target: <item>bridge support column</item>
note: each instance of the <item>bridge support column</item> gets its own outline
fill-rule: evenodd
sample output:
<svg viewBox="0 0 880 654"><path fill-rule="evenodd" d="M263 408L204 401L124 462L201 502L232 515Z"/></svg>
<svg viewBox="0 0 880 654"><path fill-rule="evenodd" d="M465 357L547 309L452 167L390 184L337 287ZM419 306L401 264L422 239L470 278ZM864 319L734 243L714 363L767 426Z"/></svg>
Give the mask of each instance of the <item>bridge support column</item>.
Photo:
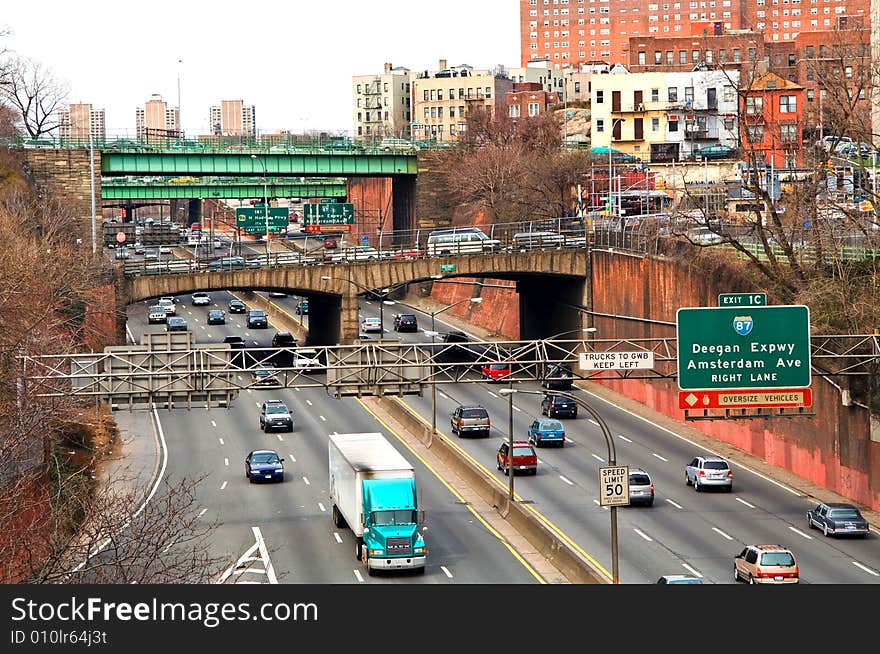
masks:
<svg viewBox="0 0 880 654"><path fill-rule="evenodd" d="M354 343L358 342L360 329L359 318L359 297L353 290L347 292L342 296L340 320L340 343L345 344Z"/></svg>

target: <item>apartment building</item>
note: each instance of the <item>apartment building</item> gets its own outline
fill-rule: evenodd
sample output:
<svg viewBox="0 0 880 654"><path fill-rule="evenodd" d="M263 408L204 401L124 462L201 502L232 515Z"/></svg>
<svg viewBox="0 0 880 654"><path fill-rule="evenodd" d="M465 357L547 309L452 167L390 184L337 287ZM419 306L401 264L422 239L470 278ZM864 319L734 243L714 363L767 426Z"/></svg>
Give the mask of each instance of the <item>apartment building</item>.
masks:
<svg viewBox="0 0 880 654"><path fill-rule="evenodd" d="M256 137L255 112L255 107L244 104L243 100L222 100L220 106L211 106L210 111L210 123L212 134L216 136L251 137Z"/></svg>
<svg viewBox="0 0 880 654"><path fill-rule="evenodd" d="M803 128L804 88L773 73L767 73L741 90L740 120L742 127L742 145L746 160L753 164L763 164L769 167L782 168L792 168L801 166L803 162Z"/></svg>
<svg viewBox="0 0 880 654"><path fill-rule="evenodd" d="M524 66L507 68L502 66L498 71L509 78L515 83L540 83L544 91L557 93L561 101L564 94L565 80L565 71L554 67L550 61L544 59L527 62Z"/></svg>
<svg viewBox="0 0 880 654"><path fill-rule="evenodd" d="M70 104L69 106L58 111L59 136L63 139L86 141L90 139L97 141L102 141L106 138L105 113L104 109L94 109L91 104Z"/></svg>
<svg viewBox="0 0 880 654"><path fill-rule="evenodd" d="M560 101L557 93L544 90L544 85L537 82L514 82L512 91L506 92L505 103L509 118L516 119L531 117L539 117Z"/></svg>
<svg viewBox="0 0 880 654"><path fill-rule="evenodd" d="M678 1L610 0L520 0L521 61L523 66L530 60L547 59L555 67L574 66L589 60L602 59L617 63L630 62L630 37L712 36L716 29L729 30L752 29L762 34L764 42L793 41L801 32L827 30L844 27L853 19L870 17L870 0L682 0Z"/></svg>
<svg viewBox="0 0 880 654"><path fill-rule="evenodd" d="M180 132L179 120L179 107L169 107L160 94L152 94L144 106L136 108L136 134L139 139L145 138L149 134L164 134L172 136Z"/></svg>
<svg viewBox="0 0 880 654"><path fill-rule="evenodd" d="M424 71L415 76L412 82L413 112L413 139L432 139L443 142L457 141L467 129L467 119L470 112L485 111L491 119L506 112L505 98L507 93L513 90L513 81L500 69L475 69L467 64L449 67L446 60L440 60L437 72Z"/></svg>
<svg viewBox="0 0 880 654"><path fill-rule="evenodd" d="M593 147L610 147L635 157L646 163L676 161L688 159L701 147L718 144L737 148L739 144L737 124L739 71L699 70L688 72L614 73L593 75L591 81L591 137Z"/></svg>
<svg viewBox="0 0 880 654"><path fill-rule="evenodd" d="M366 139L390 137L397 138L410 138L412 117L411 84L412 74L407 68L393 67L391 63L386 63L382 74L352 76L352 108L353 136L357 139Z"/></svg>

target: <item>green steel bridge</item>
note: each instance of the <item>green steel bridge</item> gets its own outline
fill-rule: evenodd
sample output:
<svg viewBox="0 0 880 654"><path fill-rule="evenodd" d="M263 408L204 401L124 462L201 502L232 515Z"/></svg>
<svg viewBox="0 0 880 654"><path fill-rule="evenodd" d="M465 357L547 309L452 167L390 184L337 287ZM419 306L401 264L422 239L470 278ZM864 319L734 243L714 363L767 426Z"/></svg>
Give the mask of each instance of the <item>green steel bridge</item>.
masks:
<svg viewBox="0 0 880 654"><path fill-rule="evenodd" d="M217 199L243 199L264 197L264 193L270 198L330 198L343 199L347 197L346 180L339 178L334 179L274 177L268 177L264 188L263 178L217 177L194 177L190 176L158 177L107 176L102 179L101 190L102 199L106 201L126 200Z"/></svg>

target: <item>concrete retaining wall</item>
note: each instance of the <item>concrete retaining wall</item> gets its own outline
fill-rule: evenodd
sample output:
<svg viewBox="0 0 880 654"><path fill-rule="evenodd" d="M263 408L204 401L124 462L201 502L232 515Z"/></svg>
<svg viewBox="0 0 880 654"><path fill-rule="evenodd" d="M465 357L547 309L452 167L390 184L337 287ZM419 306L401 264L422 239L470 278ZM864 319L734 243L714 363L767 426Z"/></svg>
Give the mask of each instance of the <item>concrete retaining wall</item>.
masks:
<svg viewBox="0 0 880 654"><path fill-rule="evenodd" d="M411 433L417 435L425 446L446 465L455 470L457 474L476 490L482 499L498 509L501 515L573 583L609 583L609 578L538 517L528 505L516 503L509 507L507 490L496 479L467 457L465 453L441 435L431 438L431 428L398 399L386 399L376 401Z"/></svg>

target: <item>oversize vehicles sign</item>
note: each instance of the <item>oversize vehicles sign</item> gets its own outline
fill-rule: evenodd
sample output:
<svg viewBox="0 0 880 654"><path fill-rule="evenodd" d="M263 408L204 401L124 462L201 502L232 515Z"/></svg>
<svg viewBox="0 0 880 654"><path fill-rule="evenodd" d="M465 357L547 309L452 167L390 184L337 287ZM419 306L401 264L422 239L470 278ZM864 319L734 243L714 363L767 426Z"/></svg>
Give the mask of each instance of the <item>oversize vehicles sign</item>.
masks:
<svg viewBox="0 0 880 654"><path fill-rule="evenodd" d="M599 467L600 506L624 506L629 505L629 488L628 481L629 477L628 466Z"/></svg>
<svg viewBox="0 0 880 654"><path fill-rule="evenodd" d="M808 306L752 306L732 308L682 308L677 311L678 383L681 390L796 389L809 387L811 382L811 360Z"/></svg>

